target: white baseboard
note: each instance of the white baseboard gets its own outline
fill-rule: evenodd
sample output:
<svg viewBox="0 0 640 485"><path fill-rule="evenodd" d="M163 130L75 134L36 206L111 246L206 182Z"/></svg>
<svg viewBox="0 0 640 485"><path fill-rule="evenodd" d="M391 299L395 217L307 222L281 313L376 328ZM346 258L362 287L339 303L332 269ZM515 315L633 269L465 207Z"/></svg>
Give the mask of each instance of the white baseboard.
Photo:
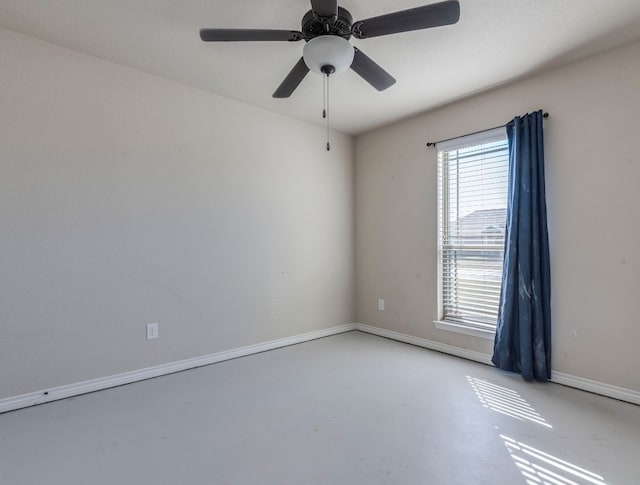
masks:
<svg viewBox="0 0 640 485"><path fill-rule="evenodd" d="M355 324L346 324L339 326L320 330L299 335L275 340L212 354L179 361L110 376L57 387L21 395L0 399L0 413L6 412L97 391L173 373L262 352L317 339L350 331L356 328Z"/></svg>
<svg viewBox="0 0 640 485"><path fill-rule="evenodd" d="M551 381L563 385L594 393L635 404L640 406L640 392L584 378L558 372L552 371Z"/></svg>
<svg viewBox="0 0 640 485"><path fill-rule="evenodd" d="M474 361L493 366L490 355L485 354L413 336L364 324L356 323L354 329L364 332L437 351ZM551 382L616 399L634 404L640 405L640 392L588 379L552 371Z"/></svg>
<svg viewBox="0 0 640 485"><path fill-rule="evenodd" d="M364 332L421 347L478 362L485 364L492 365L490 355L485 354L425 339L364 324L355 323L355 329Z"/></svg>
<svg viewBox="0 0 640 485"><path fill-rule="evenodd" d="M368 325L356 323L348 324L221 352L101 378L81 382L16 396L0 399L0 413L6 412L114 387L228 360L355 330L418 346L489 365L493 365L489 355L413 336ZM635 404L640 405L640 392L558 372L552 372L552 382Z"/></svg>

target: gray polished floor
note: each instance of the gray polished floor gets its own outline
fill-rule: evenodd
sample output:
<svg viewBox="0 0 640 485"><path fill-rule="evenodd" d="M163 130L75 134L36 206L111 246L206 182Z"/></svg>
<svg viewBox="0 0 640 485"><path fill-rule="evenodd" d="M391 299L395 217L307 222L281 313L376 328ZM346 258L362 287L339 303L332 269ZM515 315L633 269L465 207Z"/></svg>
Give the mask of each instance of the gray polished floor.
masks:
<svg viewBox="0 0 640 485"><path fill-rule="evenodd" d="M526 384L517 376L502 373L493 368L358 332L352 332L54 403L0 415L0 481L3 485L26 484L394 484L640 484L640 407L553 384Z"/></svg>

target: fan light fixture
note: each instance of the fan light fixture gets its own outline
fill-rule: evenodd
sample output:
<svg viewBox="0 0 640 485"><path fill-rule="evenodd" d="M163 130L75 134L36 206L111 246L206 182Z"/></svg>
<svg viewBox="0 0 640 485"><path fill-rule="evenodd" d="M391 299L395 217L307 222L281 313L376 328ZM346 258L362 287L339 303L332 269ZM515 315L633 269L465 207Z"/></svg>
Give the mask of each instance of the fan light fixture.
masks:
<svg viewBox="0 0 640 485"><path fill-rule="evenodd" d="M321 35L311 39L305 44L303 51L303 61L310 71L322 75L324 80L323 90L324 94L324 103L323 116L326 120L327 130L327 151L330 151L329 94L329 76L342 73L351 67L354 60L355 50L353 46L344 38L334 35Z"/></svg>
<svg viewBox="0 0 640 485"><path fill-rule="evenodd" d="M305 45L303 49L303 58L306 65L313 72L326 75L340 74L350 68L353 62L355 52L353 46L345 39L341 37L333 35L322 35L309 40Z"/></svg>

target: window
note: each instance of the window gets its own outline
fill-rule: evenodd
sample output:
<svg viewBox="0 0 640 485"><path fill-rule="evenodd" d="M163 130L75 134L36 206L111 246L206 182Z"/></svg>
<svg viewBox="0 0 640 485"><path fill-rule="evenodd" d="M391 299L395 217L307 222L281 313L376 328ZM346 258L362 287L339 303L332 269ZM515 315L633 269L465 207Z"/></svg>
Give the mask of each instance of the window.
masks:
<svg viewBox="0 0 640 485"><path fill-rule="evenodd" d="M506 218L508 175L508 145L505 128L500 128L436 144L438 155L438 200L439 222L438 238L439 280L439 314L436 327L492 338L496 325L501 287Z"/></svg>

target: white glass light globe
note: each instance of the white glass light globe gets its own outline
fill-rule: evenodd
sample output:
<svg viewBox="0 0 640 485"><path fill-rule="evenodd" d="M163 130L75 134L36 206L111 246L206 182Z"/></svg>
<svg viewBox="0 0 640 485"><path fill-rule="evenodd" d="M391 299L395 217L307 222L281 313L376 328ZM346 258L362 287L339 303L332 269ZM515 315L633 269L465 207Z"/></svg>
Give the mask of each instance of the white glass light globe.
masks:
<svg viewBox="0 0 640 485"><path fill-rule="evenodd" d="M322 35L312 39L305 44L303 51L304 62L311 71L320 74L324 74L322 68L325 66L332 66L336 70L330 74L338 74L347 70L352 64L355 52L353 46L344 38L334 35Z"/></svg>

